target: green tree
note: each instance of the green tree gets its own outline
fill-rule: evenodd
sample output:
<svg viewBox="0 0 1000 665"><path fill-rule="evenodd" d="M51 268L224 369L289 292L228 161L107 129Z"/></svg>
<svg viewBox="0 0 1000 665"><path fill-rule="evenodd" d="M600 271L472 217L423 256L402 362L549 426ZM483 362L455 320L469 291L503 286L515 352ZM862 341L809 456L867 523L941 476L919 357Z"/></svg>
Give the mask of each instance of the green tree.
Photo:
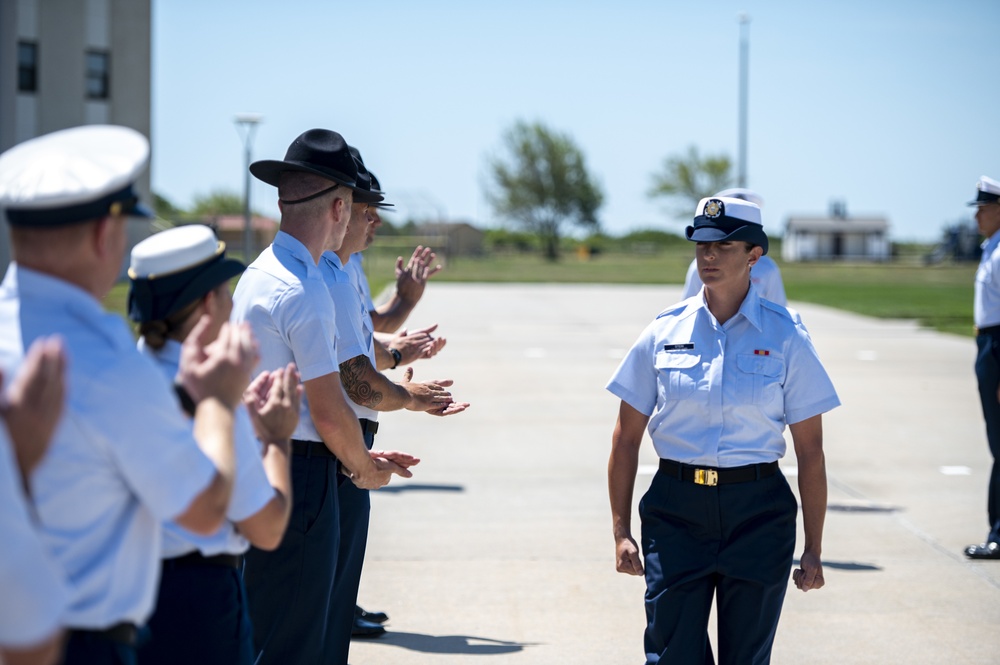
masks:
<svg viewBox="0 0 1000 665"><path fill-rule="evenodd" d="M157 217L170 221L174 221L182 218L186 216L186 212L173 204L170 200L156 192L152 193L154 211Z"/></svg>
<svg viewBox="0 0 1000 665"><path fill-rule="evenodd" d="M648 194L650 198L666 197L677 203L670 213L680 219L691 219L700 200L730 186L732 165L729 157L723 154L701 157L696 146L690 146L686 155L675 155L667 157L664 162L662 171L653 175L653 182Z"/></svg>
<svg viewBox="0 0 1000 665"><path fill-rule="evenodd" d="M228 190L218 189L206 194L200 194L195 196L191 213L195 218L202 218L220 215L242 215L244 211L244 200L242 195Z"/></svg>
<svg viewBox="0 0 1000 665"><path fill-rule="evenodd" d="M540 124L518 121L504 133L502 140L505 155L489 159L488 169L491 181L486 193L487 199L498 216L513 220L528 231L538 236L546 258L553 261L558 258L561 227L567 222L584 227L596 228L600 225L596 214L603 202L603 192L588 172L582 152L568 135L559 133Z"/></svg>

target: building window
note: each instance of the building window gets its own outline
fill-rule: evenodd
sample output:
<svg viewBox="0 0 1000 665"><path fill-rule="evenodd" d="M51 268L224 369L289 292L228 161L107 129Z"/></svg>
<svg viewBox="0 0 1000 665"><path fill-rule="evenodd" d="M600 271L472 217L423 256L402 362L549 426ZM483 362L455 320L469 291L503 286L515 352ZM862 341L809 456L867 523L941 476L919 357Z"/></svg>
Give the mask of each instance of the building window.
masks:
<svg viewBox="0 0 1000 665"><path fill-rule="evenodd" d="M110 90L109 81L109 54L105 51L90 50L86 54L86 95L88 99L108 99Z"/></svg>
<svg viewBox="0 0 1000 665"><path fill-rule="evenodd" d="M18 44L18 92L36 92L38 83L37 79L38 69L38 45L34 42L20 41Z"/></svg>

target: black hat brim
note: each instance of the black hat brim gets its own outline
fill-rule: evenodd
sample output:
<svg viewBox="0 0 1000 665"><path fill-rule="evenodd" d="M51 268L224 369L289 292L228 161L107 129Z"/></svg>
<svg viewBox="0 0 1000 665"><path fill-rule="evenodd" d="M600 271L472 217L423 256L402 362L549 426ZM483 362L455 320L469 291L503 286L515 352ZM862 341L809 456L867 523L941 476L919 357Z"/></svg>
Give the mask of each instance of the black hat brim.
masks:
<svg viewBox="0 0 1000 665"><path fill-rule="evenodd" d="M744 241L762 247L764 255L768 253L768 239L762 228L755 224L740 227L728 232L721 228L713 226L687 226L685 236L689 241L698 242Z"/></svg>
<svg viewBox="0 0 1000 665"><path fill-rule="evenodd" d="M164 320L205 295L220 285L241 274L246 270L245 264L235 259L224 257L215 260L206 265L200 264L191 268L155 279L132 279L128 295L129 317L139 323L155 320Z"/></svg>
<svg viewBox="0 0 1000 665"><path fill-rule="evenodd" d="M353 192L354 202L377 203L384 199L383 195L366 190L358 187L356 181L337 171L299 162L279 160L262 160L250 164L250 171L257 179L278 188L281 174L285 172L299 172L308 173L320 176L337 184L350 188Z"/></svg>

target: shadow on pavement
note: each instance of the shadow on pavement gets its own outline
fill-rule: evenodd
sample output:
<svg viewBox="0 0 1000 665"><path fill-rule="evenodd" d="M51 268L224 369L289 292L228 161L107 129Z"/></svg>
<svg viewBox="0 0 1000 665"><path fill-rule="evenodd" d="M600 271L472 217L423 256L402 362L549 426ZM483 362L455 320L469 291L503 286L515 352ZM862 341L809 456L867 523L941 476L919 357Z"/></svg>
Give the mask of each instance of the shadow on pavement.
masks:
<svg viewBox="0 0 1000 665"><path fill-rule="evenodd" d="M872 564L853 562L840 562L823 560L821 565L825 568L848 571L882 571L882 567ZM797 558L793 560L793 566L798 566L800 562Z"/></svg>
<svg viewBox="0 0 1000 665"><path fill-rule="evenodd" d="M465 488L461 485L437 484L421 484L413 483L411 484L387 485L373 491L381 493L399 493L415 491L430 492L464 492Z"/></svg>
<svg viewBox="0 0 1000 665"><path fill-rule="evenodd" d="M370 642L399 647L424 653L480 655L497 655L513 653L521 651L532 644L496 640L488 638L460 635L430 635L415 633L398 632L390 631L378 639Z"/></svg>

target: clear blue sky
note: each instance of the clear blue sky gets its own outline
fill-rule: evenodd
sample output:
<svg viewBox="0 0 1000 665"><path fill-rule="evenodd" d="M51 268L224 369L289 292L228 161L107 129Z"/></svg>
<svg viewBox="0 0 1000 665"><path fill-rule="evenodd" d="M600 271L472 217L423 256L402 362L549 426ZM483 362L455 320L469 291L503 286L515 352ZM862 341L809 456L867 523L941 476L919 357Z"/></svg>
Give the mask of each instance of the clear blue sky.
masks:
<svg viewBox="0 0 1000 665"><path fill-rule="evenodd" d="M1000 176L1000 3L995 0L828 1L800 2L523 0L462 2L455 0L344 2L313 0L153 0L153 189L182 206L215 188L243 192L243 152L232 117L245 111L264 115L253 149L254 159L280 158L296 135L315 126L337 130L360 150L402 212L420 218L442 214L488 227L497 224L483 196L486 158L499 150L501 133L517 119L538 120L575 138L606 195L600 217L610 233L653 227L679 231L685 226L645 195L664 158L695 145L704 153L737 155L739 12L750 14L748 185L763 195L765 227L780 229L789 214L825 214L832 199L846 199L849 215L886 215L894 240L934 240L945 223L965 217L979 175ZM277 216L275 189L253 180L253 207Z"/></svg>

